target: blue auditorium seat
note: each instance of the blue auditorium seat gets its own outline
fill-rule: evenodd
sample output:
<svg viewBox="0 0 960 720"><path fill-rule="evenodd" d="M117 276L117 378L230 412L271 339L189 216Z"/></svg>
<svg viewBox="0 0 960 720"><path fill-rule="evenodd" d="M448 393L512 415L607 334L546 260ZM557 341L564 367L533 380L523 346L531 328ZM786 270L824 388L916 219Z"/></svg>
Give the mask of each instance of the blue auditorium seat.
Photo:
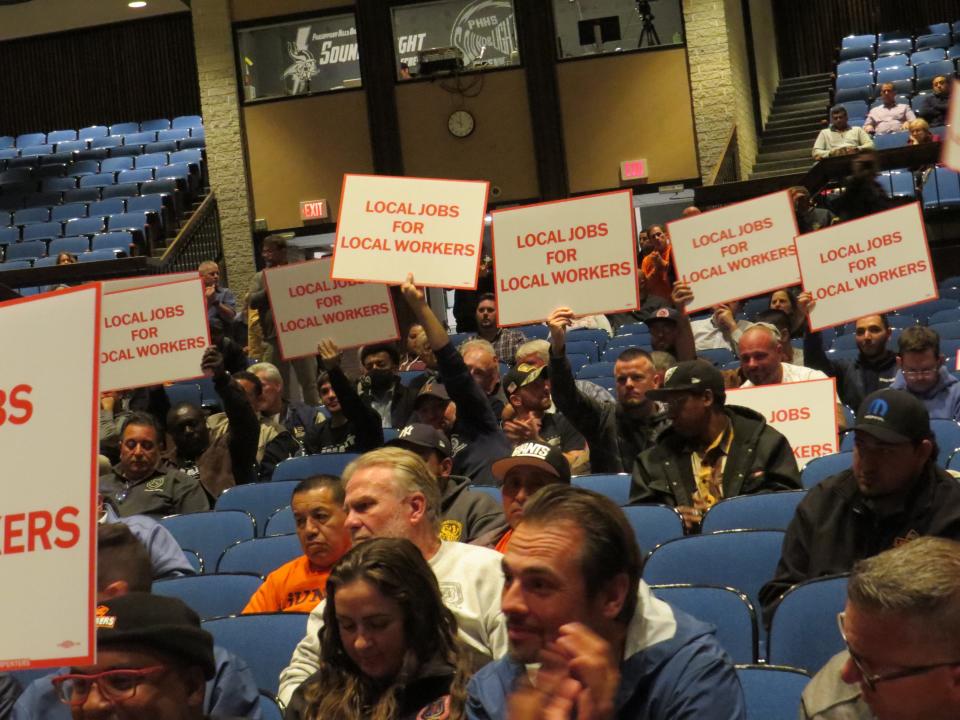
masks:
<svg viewBox="0 0 960 720"><path fill-rule="evenodd" d="M100 169L101 173L113 172L131 169L134 167L134 161L133 157L111 157L101 162Z"/></svg>
<svg viewBox="0 0 960 720"><path fill-rule="evenodd" d="M15 144L15 138L11 136L0 136L0 149L14 148Z"/></svg>
<svg viewBox="0 0 960 720"><path fill-rule="evenodd" d="M89 145L89 141L85 140L73 140L69 141L63 141L56 143L55 150L56 153L69 152L75 152L88 149Z"/></svg>
<svg viewBox="0 0 960 720"><path fill-rule="evenodd" d="M918 51L913 53L910 57L911 65L918 66L928 63L942 61L946 60L946 49L949 45L948 41L945 45L931 47L924 49L918 47Z"/></svg>
<svg viewBox="0 0 960 720"><path fill-rule="evenodd" d="M908 170L893 170L888 173L891 183L890 195L897 198L906 197L912 198L916 196L916 192L915 179L913 173Z"/></svg>
<svg viewBox="0 0 960 720"><path fill-rule="evenodd" d="M170 164L186 162L200 165L203 161L203 151L199 149L184 149L170 155L169 160ZM570 332L578 332L574 330Z"/></svg>
<svg viewBox="0 0 960 720"><path fill-rule="evenodd" d="M746 709L746 720L793 720L798 717L801 706L801 695L810 678L808 674L799 669L769 665L741 665L736 665L736 672L743 692Z"/></svg>
<svg viewBox="0 0 960 720"><path fill-rule="evenodd" d="M20 146L21 157L47 155L53 152L54 148L53 145L40 144L38 145Z"/></svg>
<svg viewBox="0 0 960 720"><path fill-rule="evenodd" d="M934 172L929 175L924 185L922 193L924 208L929 209L940 207L948 207L960 205L960 181L956 172L943 167L937 167Z"/></svg>
<svg viewBox="0 0 960 720"><path fill-rule="evenodd" d="M0 173L0 184L17 183L17 182L28 181L33 178L33 169L28 167L16 168L8 169Z"/></svg>
<svg viewBox="0 0 960 720"><path fill-rule="evenodd" d="M195 127L190 129L191 136L190 140L205 140L205 128L201 126L199 127Z"/></svg>
<svg viewBox="0 0 960 720"><path fill-rule="evenodd" d="M947 55L947 59L954 60L960 57L960 43L951 46L946 50Z"/></svg>
<svg viewBox="0 0 960 720"><path fill-rule="evenodd" d="M96 174L100 172L101 160L91 159L89 160L80 160L74 163L70 168L70 174L77 177L89 174Z"/></svg>
<svg viewBox="0 0 960 720"><path fill-rule="evenodd" d="M99 233L104 229L104 217L100 216L96 217L90 217L67 220L65 229L66 235L81 235Z"/></svg>
<svg viewBox="0 0 960 720"><path fill-rule="evenodd" d="M896 67L892 67L877 71L876 78L877 87L883 84L888 83L893 84L896 93L901 94L912 94L914 91L914 68L911 66L900 66Z"/></svg>
<svg viewBox="0 0 960 720"><path fill-rule="evenodd" d="M906 66L910 65L909 55L904 54L892 54L879 57L874 61L873 66L874 71L877 71L891 67Z"/></svg>
<svg viewBox="0 0 960 720"><path fill-rule="evenodd" d="M151 132L139 132L124 135L124 144L127 145L145 145L144 144L156 142L157 138L156 130Z"/></svg>
<svg viewBox="0 0 960 720"><path fill-rule="evenodd" d="M78 236L72 237L59 238L51 241L48 251L48 254L55 259L58 254L62 252L67 252L77 254L90 251L90 240L85 236Z"/></svg>
<svg viewBox="0 0 960 720"><path fill-rule="evenodd" d="M841 48L839 56L840 60L844 60L862 57L872 57L875 49L876 35L850 35L841 39Z"/></svg>
<svg viewBox="0 0 960 720"><path fill-rule="evenodd" d="M927 26L926 29L927 34L942 34L951 35L951 30L950 23L944 22L939 23L934 23Z"/></svg>
<svg viewBox="0 0 960 720"><path fill-rule="evenodd" d="M176 129L179 128L189 128L202 127L203 125L202 117L200 116L190 115L192 116L180 116L173 119L172 124L172 128Z"/></svg>
<svg viewBox="0 0 960 720"><path fill-rule="evenodd" d="M139 184L127 182L104 187L101 194L103 199L119 197L124 198L139 195Z"/></svg>
<svg viewBox="0 0 960 720"><path fill-rule="evenodd" d="M135 168L153 168L165 166L169 164L169 157L167 153L149 153L151 154L140 155L135 158Z"/></svg>
<svg viewBox="0 0 960 720"><path fill-rule="evenodd" d="M167 130L162 130L158 132L157 137L158 141L178 141L190 137L190 132L189 128L174 128Z"/></svg>
<svg viewBox="0 0 960 720"><path fill-rule="evenodd" d="M24 225L38 223L44 223L50 221L50 212L49 208L43 207L36 207L16 211L13 215L13 224L18 225Z"/></svg>
<svg viewBox="0 0 960 720"><path fill-rule="evenodd" d="M91 139L91 148L113 148L122 146L123 142L123 136L99 136Z"/></svg>
<svg viewBox="0 0 960 720"><path fill-rule="evenodd" d="M856 59L846 60L838 63L836 70L837 76L852 73L859 73L872 72L874 69L873 63L867 58L854 58Z"/></svg>
<svg viewBox="0 0 960 720"><path fill-rule="evenodd" d="M103 217L126 212L126 206L124 198L109 198L103 200L91 203L88 207L88 215L92 217Z"/></svg>
<svg viewBox="0 0 960 720"><path fill-rule="evenodd" d="M145 153L171 153L179 150L179 142L174 140L168 141L159 141L145 144L144 149Z"/></svg>
<svg viewBox="0 0 960 720"><path fill-rule="evenodd" d="M101 249L103 250L92 251L78 255L78 262L84 262L99 261L112 260L116 259L116 251L112 249Z"/></svg>
<svg viewBox="0 0 960 720"><path fill-rule="evenodd" d="M106 137L109 133L109 129L104 126L98 126L90 126L83 128L78 131L78 138L82 140L85 139L91 140L95 138Z"/></svg>
<svg viewBox="0 0 960 720"><path fill-rule="evenodd" d="M41 191L29 195L24 198L24 205L29 208L36 207L47 207L58 204L62 201L62 193L59 191Z"/></svg>
<svg viewBox="0 0 960 720"><path fill-rule="evenodd" d="M175 194L178 190L176 178L166 178L148 182L144 182L141 186L140 190L142 195L159 194Z"/></svg>
<svg viewBox="0 0 960 720"><path fill-rule="evenodd" d="M122 135L139 132L140 128L139 123L135 122L125 122L111 125L109 129L109 133L111 136Z"/></svg>
<svg viewBox="0 0 960 720"><path fill-rule="evenodd" d="M118 183L152 181L154 178L154 169L149 167L139 168L140 169L125 170L120 172L117 177Z"/></svg>
<svg viewBox="0 0 960 720"><path fill-rule="evenodd" d="M19 151L12 147L10 148L0 148L0 160L7 160L13 158L17 158L19 155Z"/></svg>
<svg viewBox="0 0 960 720"><path fill-rule="evenodd" d="M45 242L38 240L31 241L27 240L19 243L8 245L5 258L7 262L15 260L31 260L45 256L47 253L47 247Z"/></svg>
<svg viewBox="0 0 960 720"><path fill-rule="evenodd" d="M21 148L33 145L41 145L46 143L46 137L45 133L26 133L17 136L15 143L16 147Z"/></svg>
<svg viewBox="0 0 960 720"><path fill-rule="evenodd" d="M80 177L79 182L79 187L103 187L115 184L115 176L113 172L102 172L97 174L87 175Z"/></svg>
<svg viewBox="0 0 960 720"><path fill-rule="evenodd" d="M162 131L170 129L170 120L163 118L159 118L140 122L140 127L141 131Z"/></svg>
<svg viewBox="0 0 960 720"><path fill-rule="evenodd" d="M139 197L132 197L127 200L127 211L132 213L135 212L149 212L156 213L161 221L163 220L164 206L164 197L161 195L147 195Z"/></svg>
<svg viewBox="0 0 960 720"><path fill-rule="evenodd" d="M110 249L120 251L130 256L132 252L131 247L134 238L130 232L110 232L97 234L93 236L91 247L93 251Z"/></svg>
<svg viewBox="0 0 960 720"><path fill-rule="evenodd" d="M205 148L205 138L201 136L200 137L192 136L190 137L179 141L179 145L181 149L200 148Z"/></svg>
<svg viewBox="0 0 960 720"><path fill-rule="evenodd" d="M874 95L874 79L872 73L851 73L851 74L839 76L836 81L835 102L842 103L851 100L860 100L869 101Z"/></svg>
<svg viewBox="0 0 960 720"><path fill-rule="evenodd" d="M77 179L72 177L58 177L46 178L41 181L41 189L44 191L60 191L71 190L77 187Z"/></svg>
<svg viewBox="0 0 960 720"><path fill-rule="evenodd" d="M908 37L881 39L877 45L877 54L878 56L896 53L909 53L913 51L913 40Z"/></svg>
<svg viewBox="0 0 960 720"><path fill-rule="evenodd" d="M130 144L132 145L122 145L110 148L110 157L122 157L137 156L143 154L143 145Z"/></svg>
<svg viewBox="0 0 960 720"><path fill-rule="evenodd" d="M46 141L48 143L53 144L65 141L70 141L77 140L77 130L66 129L64 130L60 130L52 131L47 134Z"/></svg>
<svg viewBox="0 0 960 720"><path fill-rule="evenodd" d="M95 201L101 199L101 188L97 187L82 187L71 190L66 190L63 194L63 202Z"/></svg>
<svg viewBox="0 0 960 720"><path fill-rule="evenodd" d="M942 75L948 77L952 77L955 71L953 62L949 60L943 60L922 64L916 68L916 88L918 91L927 89L931 87L933 78Z"/></svg>
<svg viewBox="0 0 960 720"><path fill-rule="evenodd" d="M26 269L30 268L32 264L30 260L9 260L3 263L0 263L0 271L6 271Z"/></svg>
<svg viewBox="0 0 960 720"><path fill-rule="evenodd" d="M23 241L32 240L50 239L63 236L63 228L61 223L57 222L46 222L42 223L37 223L24 226L22 233Z"/></svg>
<svg viewBox="0 0 960 720"><path fill-rule="evenodd" d="M0 245L6 245L6 244L19 242L20 230L16 227L0 227Z"/></svg>

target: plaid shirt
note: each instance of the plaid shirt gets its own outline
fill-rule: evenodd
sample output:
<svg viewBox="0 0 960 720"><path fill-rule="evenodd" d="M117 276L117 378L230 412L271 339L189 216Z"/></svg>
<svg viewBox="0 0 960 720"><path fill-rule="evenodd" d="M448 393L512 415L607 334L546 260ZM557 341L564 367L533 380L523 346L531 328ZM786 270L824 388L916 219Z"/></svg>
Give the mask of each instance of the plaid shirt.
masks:
<svg viewBox="0 0 960 720"><path fill-rule="evenodd" d="M509 328L500 328L491 343L493 346L499 361L507 363L512 367L515 363L517 349L528 340L521 331ZM473 339L480 336L474 335Z"/></svg>

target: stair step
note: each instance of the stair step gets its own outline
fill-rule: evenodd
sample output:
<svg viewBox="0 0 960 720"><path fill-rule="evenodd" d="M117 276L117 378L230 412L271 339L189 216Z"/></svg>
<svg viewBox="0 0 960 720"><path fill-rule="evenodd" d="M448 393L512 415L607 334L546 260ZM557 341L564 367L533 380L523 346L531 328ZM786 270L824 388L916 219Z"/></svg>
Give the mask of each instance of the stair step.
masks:
<svg viewBox="0 0 960 720"><path fill-rule="evenodd" d="M799 85L817 82L830 82L833 73L822 73L812 75L792 77L793 78L785 78L780 81L780 87L793 87Z"/></svg>
<svg viewBox="0 0 960 720"><path fill-rule="evenodd" d="M806 147L782 150L766 151L762 151L757 159L758 163L793 160L808 159L811 157L812 145Z"/></svg>
<svg viewBox="0 0 960 720"><path fill-rule="evenodd" d="M760 149L761 154L781 152L789 150L800 150L811 151L815 136L807 138L784 142L780 141L776 142L761 142Z"/></svg>
<svg viewBox="0 0 960 720"><path fill-rule="evenodd" d="M777 172L784 174L807 172L812 166L814 162L811 156L802 160L779 161L756 163L754 167L754 172Z"/></svg>
<svg viewBox="0 0 960 720"><path fill-rule="evenodd" d="M788 108L776 109L771 112L770 118L780 121L795 119L806 120L819 119L824 116L824 111L822 106L818 105L814 108L802 107L798 109Z"/></svg>
<svg viewBox="0 0 960 720"><path fill-rule="evenodd" d="M783 102L775 101L771 107L771 113L776 113L803 110L819 113L824 113L829 103L829 97L826 93L821 96L800 96L796 100L792 99L788 102Z"/></svg>
<svg viewBox="0 0 960 720"><path fill-rule="evenodd" d="M790 175L800 174L799 172L791 171L772 170L770 171L764 171L751 173L750 178L752 180Z"/></svg>

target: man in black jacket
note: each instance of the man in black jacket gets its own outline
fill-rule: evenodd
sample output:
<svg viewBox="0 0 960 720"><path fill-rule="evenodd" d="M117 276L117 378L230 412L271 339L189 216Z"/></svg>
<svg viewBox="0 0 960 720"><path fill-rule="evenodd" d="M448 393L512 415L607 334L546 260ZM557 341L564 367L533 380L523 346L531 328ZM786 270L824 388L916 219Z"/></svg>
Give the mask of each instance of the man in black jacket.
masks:
<svg viewBox="0 0 960 720"><path fill-rule="evenodd" d="M767 423L759 413L743 407L725 405L725 391L722 374L711 363L701 360L682 362L667 371L662 389L649 391L648 396L668 402L672 426L658 436L656 445L640 454L633 467L630 504L659 503L674 506L681 512L687 531L698 531L704 511L724 498L758 492L801 489L800 476L792 450L786 438Z"/></svg>
<svg viewBox="0 0 960 720"><path fill-rule="evenodd" d="M897 372L896 353L887 348L891 335L891 329L885 314L874 314L857 319L855 329L858 354L856 359L830 359L824 351L821 332L807 333L804 338L804 364L836 378L838 396L846 406L858 409L864 397L877 390L889 387L895 378ZM809 292L799 294L797 301L802 311L807 315L814 302Z"/></svg>
<svg viewBox="0 0 960 720"><path fill-rule="evenodd" d="M576 385L570 364L565 354L566 329L574 315L569 308L557 308L546 321L550 330L550 362L549 369L552 397L557 408L586 440L589 448L591 471L595 473L630 472L636 455L652 445L657 434L669 424L665 411L648 397L648 392L660 385L660 378L647 351L637 348L628 348L619 355L614 366L617 398L616 404L598 401L584 394Z"/></svg>
<svg viewBox="0 0 960 720"><path fill-rule="evenodd" d="M826 479L810 490L798 507L785 536L781 557L774 579L761 590L760 597L767 623L783 593L793 585L814 578L851 571L854 562L923 535L931 535L960 540L960 483L935 463L936 449L926 407L907 391L884 389L868 395L860 406L854 431L856 436L852 469Z"/></svg>

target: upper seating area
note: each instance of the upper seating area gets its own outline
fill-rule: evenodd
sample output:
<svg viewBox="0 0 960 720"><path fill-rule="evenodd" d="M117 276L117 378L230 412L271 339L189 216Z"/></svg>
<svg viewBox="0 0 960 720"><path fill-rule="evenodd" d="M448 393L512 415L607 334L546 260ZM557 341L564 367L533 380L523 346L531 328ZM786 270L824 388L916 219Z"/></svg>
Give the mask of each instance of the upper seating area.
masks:
<svg viewBox="0 0 960 720"><path fill-rule="evenodd" d="M82 261L112 258L120 255L148 254L179 227L182 216L201 195L206 184L205 134L200 116L183 116L171 119L161 119L12 136L0 136L0 270L55 264L58 252L74 253Z"/></svg>

